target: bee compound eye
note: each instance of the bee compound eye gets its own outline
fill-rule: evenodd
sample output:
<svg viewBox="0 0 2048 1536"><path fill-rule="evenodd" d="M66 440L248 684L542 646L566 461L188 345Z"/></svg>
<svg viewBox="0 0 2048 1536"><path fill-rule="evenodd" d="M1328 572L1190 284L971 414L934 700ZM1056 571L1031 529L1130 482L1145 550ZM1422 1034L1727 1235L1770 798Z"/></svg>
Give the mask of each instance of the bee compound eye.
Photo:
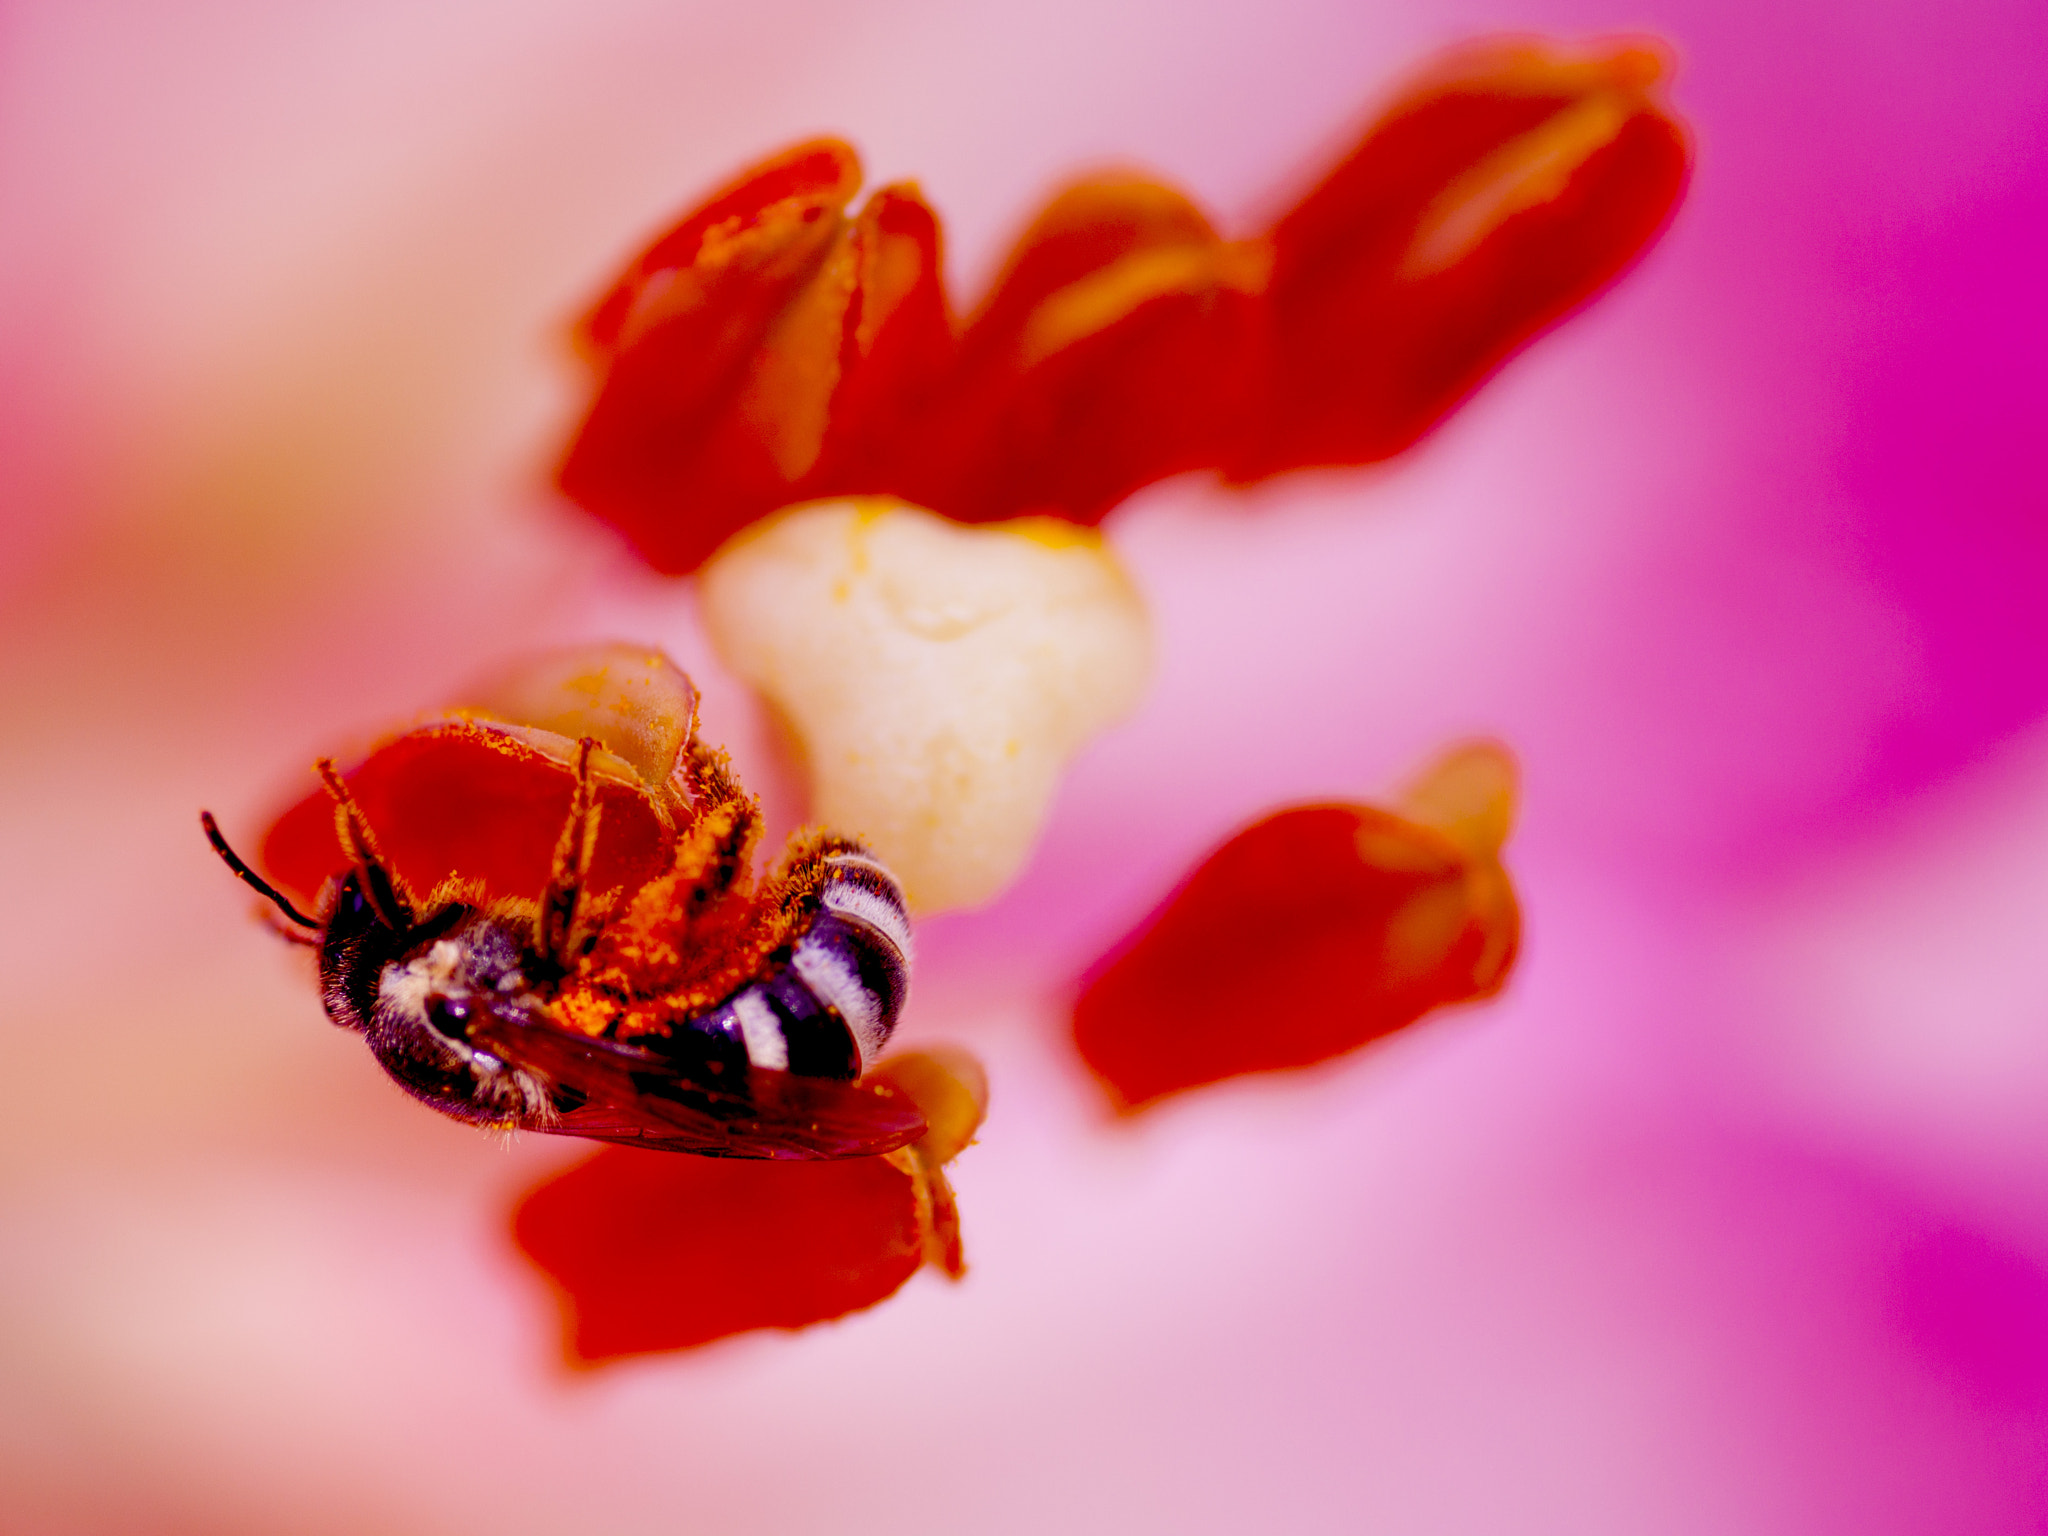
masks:
<svg viewBox="0 0 2048 1536"><path fill-rule="evenodd" d="M471 1006L466 1000L435 993L428 998L426 1006L427 1021L434 1030L452 1039L466 1040L468 1022L471 1016Z"/></svg>

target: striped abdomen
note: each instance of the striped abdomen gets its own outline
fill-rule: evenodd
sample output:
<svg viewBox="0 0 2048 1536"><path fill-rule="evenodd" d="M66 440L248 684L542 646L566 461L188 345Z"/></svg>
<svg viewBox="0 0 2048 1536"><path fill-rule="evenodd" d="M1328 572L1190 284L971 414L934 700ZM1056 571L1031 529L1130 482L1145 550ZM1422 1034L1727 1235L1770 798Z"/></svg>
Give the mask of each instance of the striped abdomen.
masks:
<svg viewBox="0 0 2048 1536"><path fill-rule="evenodd" d="M825 1078L853 1081L871 1066L896 1025L907 994L911 952L910 924L902 891L888 871L863 853L837 852L825 856L818 911L787 962L686 1023L686 1029L724 1047L715 1053L745 1060L751 1066Z"/></svg>

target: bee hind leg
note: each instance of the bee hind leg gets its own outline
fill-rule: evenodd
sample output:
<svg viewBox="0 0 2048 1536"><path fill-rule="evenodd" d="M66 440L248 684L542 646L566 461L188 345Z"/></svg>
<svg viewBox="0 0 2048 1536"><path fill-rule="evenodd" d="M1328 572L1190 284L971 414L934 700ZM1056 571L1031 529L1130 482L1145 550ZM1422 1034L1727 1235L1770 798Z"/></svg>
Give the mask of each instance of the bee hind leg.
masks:
<svg viewBox="0 0 2048 1536"><path fill-rule="evenodd" d="M828 858L837 853L865 854L864 846L852 839L816 828L806 828L792 834L775 873L765 882L761 894L764 902L793 919L816 907L828 870Z"/></svg>
<svg viewBox="0 0 2048 1536"><path fill-rule="evenodd" d="M761 811L757 799L740 785L725 751L692 738L682 767L693 798L694 823L678 845L678 868L688 867L692 876L688 905L693 913L703 910L745 883L751 875L754 853L761 835Z"/></svg>

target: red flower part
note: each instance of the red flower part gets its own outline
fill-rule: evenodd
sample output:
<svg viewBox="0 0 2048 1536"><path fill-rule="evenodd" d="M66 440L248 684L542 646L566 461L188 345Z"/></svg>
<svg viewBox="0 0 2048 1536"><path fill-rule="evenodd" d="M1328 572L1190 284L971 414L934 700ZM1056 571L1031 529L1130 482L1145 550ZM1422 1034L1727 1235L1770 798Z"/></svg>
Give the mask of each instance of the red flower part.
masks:
<svg viewBox="0 0 2048 1536"><path fill-rule="evenodd" d="M579 336L601 373L600 391L559 472L563 491L626 536L657 569L692 569L733 532L824 480L827 450L901 435L897 414L948 361L953 340L940 285L937 222L910 186L884 188L850 225L842 212L861 182L858 160L844 143L823 139L785 152L747 174L648 247L587 317Z"/></svg>
<svg viewBox="0 0 2048 1536"><path fill-rule="evenodd" d="M574 741L548 743L487 721L453 720L418 728L380 746L342 775L396 870L415 891L431 892L453 875L475 880L491 895L537 896L547 884L557 837L568 813L574 782ZM672 833L644 786L608 776L599 788L600 832L590 876L593 891L637 887L667 867ZM279 817L262 840L260 861L274 882L309 905L327 879L348 869L349 857L337 837L335 807L325 788L317 788Z"/></svg>
<svg viewBox="0 0 2048 1536"><path fill-rule="evenodd" d="M594 891L638 888L670 865L680 800L669 780L689 732L696 690L665 656L627 646L593 646L520 663L469 690L466 706L384 742L342 773L397 872L416 893L428 894L453 875L478 883L488 895L533 898L545 888L573 790L578 738L589 733L605 747L592 761L601 813L589 880ZM275 883L310 907L327 880L350 867L328 791L316 787L279 817L261 840L260 862Z"/></svg>
<svg viewBox="0 0 2048 1536"><path fill-rule="evenodd" d="M560 470L561 486L573 499L626 534L650 562L665 569L692 565L755 512L747 510L733 523L729 507L771 501L815 463L838 370L840 323L851 289L843 210L861 179L855 154L839 141L821 140L791 149L750 172L649 246L590 313L579 336L602 371L598 395Z"/></svg>
<svg viewBox="0 0 2048 1536"><path fill-rule="evenodd" d="M764 297L758 285L778 278L799 286L841 228L838 216L860 183L859 161L850 147L835 139L820 139L793 146L743 174L651 244L601 298L578 326L578 340L596 360L609 360L641 346L666 326L686 318L745 312L707 301L719 285L732 284L735 291L722 297L744 302ZM763 307L780 308L772 297Z"/></svg>
<svg viewBox="0 0 2048 1536"><path fill-rule="evenodd" d="M1638 41L1587 54L1532 40L1502 40L1452 53L1416 82L1333 171L1274 226L1269 304L1276 360L1263 437L1225 467L1239 481L1305 466L1363 464L1398 453L1448 413L1515 351L1619 276L1667 225L1686 184L1690 155L1685 132L1657 98L1666 63L1653 46Z"/></svg>
<svg viewBox="0 0 2048 1536"><path fill-rule="evenodd" d="M909 1052L882 1062L874 1074L913 1096L931 1127L914 1148L884 1156L811 1163L757 1163L671 1157L611 1147L528 1192L512 1214L513 1241L552 1281L564 1309L566 1355L573 1366L690 1347L758 1328L803 1328L876 1304L896 1292L927 1260L955 1279L964 1273L952 1193L940 1167L971 1140L986 1100L985 1082L972 1059L956 1051Z"/></svg>
<svg viewBox="0 0 2048 1536"><path fill-rule="evenodd" d="M1021 237L1003 275L956 345L940 281L938 224L911 187L883 189L850 227L840 215L859 178L852 152L834 140L803 145L755 168L643 253L585 322L583 342L603 373L598 394L561 471L562 488L665 572L690 571L739 527L791 501L838 495L894 495L968 522L1041 513L1092 524L1132 491L1175 472L1213 467L1242 483L1292 468L1372 462L1411 444L1520 347L1616 277L1666 225L1683 189L1690 155L1683 130L1655 96L1663 62L1646 44L1584 54L1528 40L1457 51L1424 75L1316 188L1258 241L1226 242L1183 195L1141 177L1092 177L1060 192Z"/></svg>
<svg viewBox="0 0 2048 1536"><path fill-rule="evenodd" d="M996 521L1046 511L1092 525L1134 490L1168 474L1221 464L1264 401L1265 332L1261 296L1268 260L1263 246L1225 243L1194 204L1176 191L1133 176L1078 181L1054 198L1022 237L1003 276L963 337L958 365L930 409L914 421L915 436L897 441L890 491L966 522Z"/></svg>
<svg viewBox="0 0 2048 1536"><path fill-rule="evenodd" d="M881 188L868 199L849 234L855 280L841 330L839 381L828 410L828 421L818 464L801 494L816 496L888 477L887 446L913 438L921 411L952 367L956 341L941 274L941 234L938 219L913 185L903 184Z"/></svg>
<svg viewBox="0 0 2048 1536"><path fill-rule="evenodd" d="M1247 1074L1318 1064L1413 1023L1434 1008L1489 996L1503 986L1517 949L1519 918L1511 887L1494 854L1506 830L1509 765L1498 749L1478 746L1449 757L1410 795L1410 816L1351 804L1314 805L1275 813L1239 833L1206 858L1154 914L1087 977L1072 1014L1076 1047L1119 1108L1134 1111L1167 1094Z"/></svg>
<svg viewBox="0 0 2048 1536"><path fill-rule="evenodd" d="M605 1148L526 1195L513 1216L514 1241L556 1284L567 1316L569 1357L578 1364L689 1347L752 1329L802 1327L875 1304L894 1293L923 1262L914 1183L893 1161L878 1157L789 1164L682 1158L625 1148Z"/></svg>

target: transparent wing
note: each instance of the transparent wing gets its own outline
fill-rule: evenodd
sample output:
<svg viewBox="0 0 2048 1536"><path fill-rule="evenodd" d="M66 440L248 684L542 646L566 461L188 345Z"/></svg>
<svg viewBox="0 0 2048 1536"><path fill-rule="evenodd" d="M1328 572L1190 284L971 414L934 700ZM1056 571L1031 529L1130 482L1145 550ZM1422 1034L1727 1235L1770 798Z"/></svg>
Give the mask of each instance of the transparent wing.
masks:
<svg viewBox="0 0 2048 1536"><path fill-rule="evenodd" d="M561 1109L548 1124L531 1123L528 1129L654 1149L734 1158L813 1159L874 1155L909 1145L925 1132L924 1118L909 1097L887 1083L847 1083L713 1061L686 1062L618 1042L590 1038L496 1014L482 1014L471 1023L471 1044L537 1074L556 1087Z"/></svg>

